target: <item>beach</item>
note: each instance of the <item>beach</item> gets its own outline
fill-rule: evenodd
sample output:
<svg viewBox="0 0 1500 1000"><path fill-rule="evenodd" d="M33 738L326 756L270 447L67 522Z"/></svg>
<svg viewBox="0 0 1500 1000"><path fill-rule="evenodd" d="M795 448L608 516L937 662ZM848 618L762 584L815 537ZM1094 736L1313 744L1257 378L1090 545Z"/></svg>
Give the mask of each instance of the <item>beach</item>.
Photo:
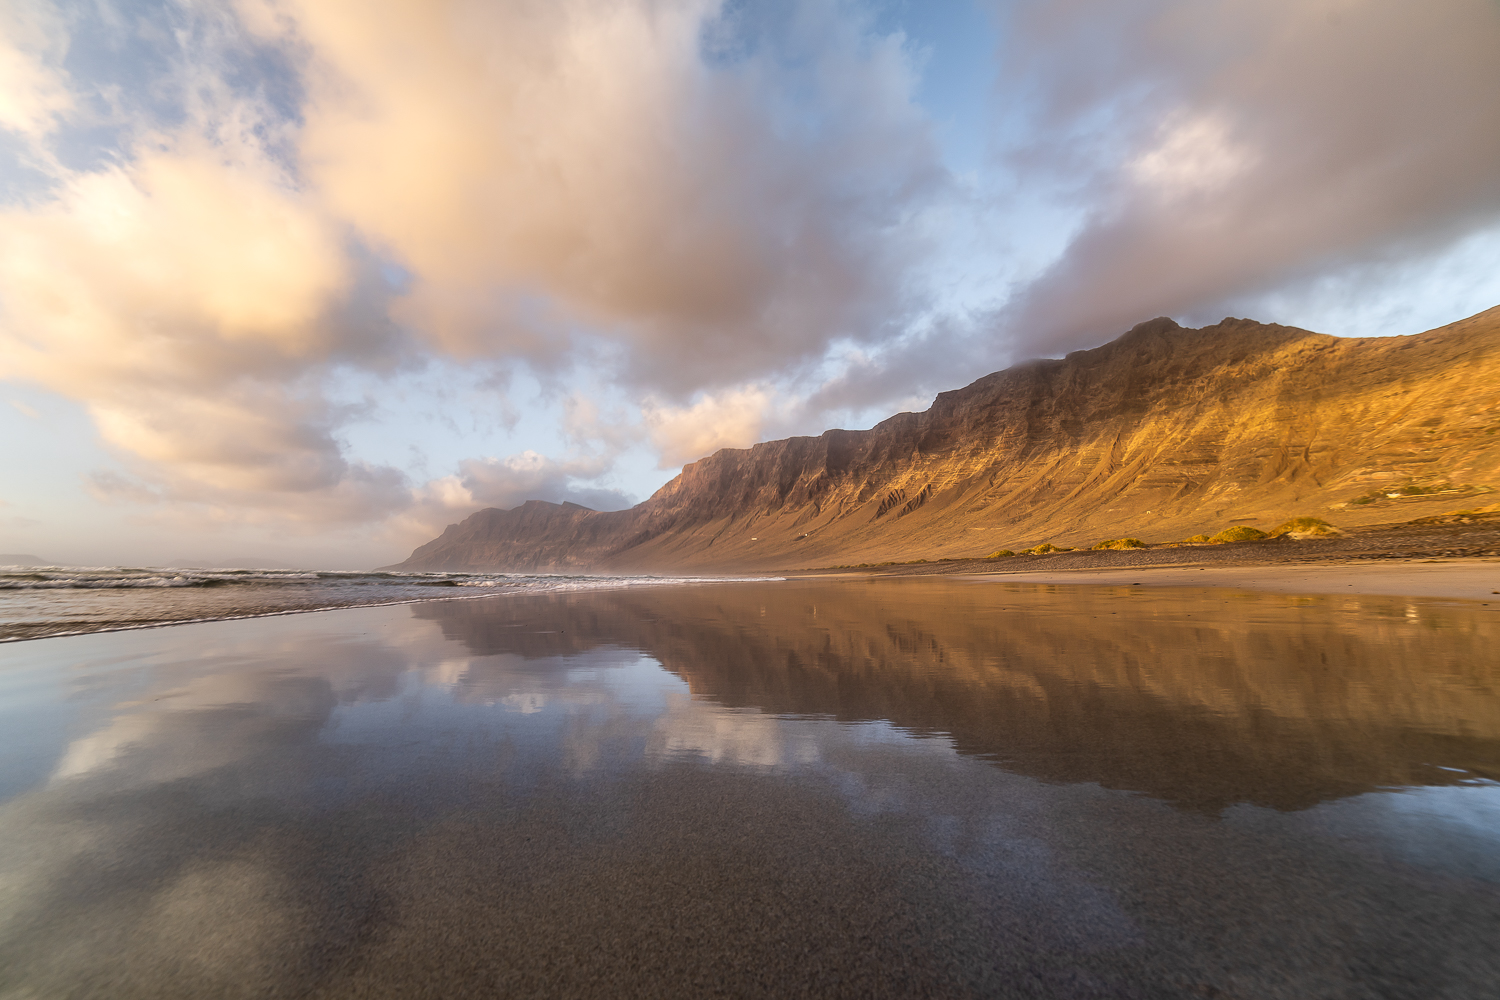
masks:
<svg viewBox="0 0 1500 1000"><path fill-rule="evenodd" d="M1293 594L1340 594L1454 598L1477 601L1500 609L1500 559L1442 559L1383 562L1344 562L1219 566L1150 567L985 573L976 578L990 581L1085 586L1211 587Z"/></svg>
<svg viewBox="0 0 1500 1000"><path fill-rule="evenodd" d="M1500 1000L1500 1L1347 3L475 0L21 0L0 5L0 829L0 1000L701 1000Z"/></svg>
<svg viewBox="0 0 1500 1000"><path fill-rule="evenodd" d="M1358 528L1326 537L1298 539L1283 537L1229 544L1163 544L1113 550L1069 549L1040 555L1014 554L999 558L943 560L787 571L787 575L804 578L840 576L871 577L970 576L988 580L1084 586L1223 587L1291 594L1360 594L1457 598L1492 604L1491 598L1500 599L1500 527L1493 512L1469 516L1449 515Z"/></svg>
<svg viewBox="0 0 1500 1000"><path fill-rule="evenodd" d="M1219 586L1059 586L1056 581L870 578L623 588L357 608L10 643L0 663L0 721L8 735L0 777L0 976L8 996L934 996L939 997L1488 996L1500 973L1491 942L1500 918L1500 678L1493 655L1500 619L1485 602L1361 593L1280 593Z"/></svg>

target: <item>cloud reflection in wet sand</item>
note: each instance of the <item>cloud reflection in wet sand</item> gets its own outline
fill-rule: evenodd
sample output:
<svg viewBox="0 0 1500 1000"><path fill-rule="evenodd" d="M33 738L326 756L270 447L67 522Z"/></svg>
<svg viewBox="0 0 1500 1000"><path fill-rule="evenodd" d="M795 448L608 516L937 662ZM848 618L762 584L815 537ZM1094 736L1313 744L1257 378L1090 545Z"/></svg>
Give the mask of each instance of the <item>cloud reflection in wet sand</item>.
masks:
<svg viewBox="0 0 1500 1000"><path fill-rule="evenodd" d="M405 995L418 991L558 995L1109 996L1298 995L1478 996L1500 974L1488 943L1500 914L1494 833L1471 820L1493 812L1500 712L1491 658L1500 620L1471 605L1054 590L912 580L881 585L769 584L434 604L44 641L13 647L12 684L50 685L72 720L45 776L0 807L0 996Z"/></svg>

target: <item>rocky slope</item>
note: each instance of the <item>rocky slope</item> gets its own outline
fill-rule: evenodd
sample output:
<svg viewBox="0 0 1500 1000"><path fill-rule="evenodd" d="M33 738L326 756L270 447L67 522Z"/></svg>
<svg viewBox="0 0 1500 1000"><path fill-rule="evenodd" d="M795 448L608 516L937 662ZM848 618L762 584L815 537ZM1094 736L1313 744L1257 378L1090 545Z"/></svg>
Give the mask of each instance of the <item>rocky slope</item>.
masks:
<svg viewBox="0 0 1500 1000"><path fill-rule="evenodd" d="M693 464L641 505L618 513L532 501L510 511L482 510L415 551L403 569L747 570L981 555L999 548L1021 549L1043 541L1075 546L1122 534L1163 542L1242 523L1266 529L1292 515L1315 515L1343 525L1399 520L1495 499L1475 495L1500 487L1500 313L1500 306L1446 327L1410 337L1345 339L1233 318L1203 329L1185 329L1164 318L1144 323L1104 347L1017 366L940 395L927 412L898 414L865 431L836 430L719 452Z"/></svg>

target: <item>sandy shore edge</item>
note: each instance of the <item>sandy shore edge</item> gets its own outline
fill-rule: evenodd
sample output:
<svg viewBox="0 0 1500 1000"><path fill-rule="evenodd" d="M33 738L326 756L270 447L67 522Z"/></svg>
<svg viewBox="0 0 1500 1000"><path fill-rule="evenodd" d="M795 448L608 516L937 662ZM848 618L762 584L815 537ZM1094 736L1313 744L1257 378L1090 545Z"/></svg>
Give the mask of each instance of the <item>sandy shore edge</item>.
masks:
<svg viewBox="0 0 1500 1000"><path fill-rule="evenodd" d="M1088 586L1140 586L1244 589L1293 594L1336 594L1450 598L1472 600L1500 609L1500 559L1421 560L1380 562L1342 562L1290 565L1182 566L954 574L976 581Z"/></svg>

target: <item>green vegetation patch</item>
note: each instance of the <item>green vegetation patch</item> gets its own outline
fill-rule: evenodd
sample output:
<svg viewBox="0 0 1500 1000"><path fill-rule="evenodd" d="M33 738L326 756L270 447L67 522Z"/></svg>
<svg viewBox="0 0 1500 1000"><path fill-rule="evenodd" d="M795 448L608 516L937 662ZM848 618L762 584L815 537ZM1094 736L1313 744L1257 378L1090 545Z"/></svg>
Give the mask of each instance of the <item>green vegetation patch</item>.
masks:
<svg viewBox="0 0 1500 1000"><path fill-rule="evenodd" d="M1184 540L1184 544L1209 544L1212 540L1209 535L1200 533Z"/></svg>
<svg viewBox="0 0 1500 1000"><path fill-rule="evenodd" d="M1247 525L1238 525L1227 528L1207 540L1213 544L1224 544L1264 539L1268 537L1266 533Z"/></svg>
<svg viewBox="0 0 1500 1000"><path fill-rule="evenodd" d="M1104 540L1092 546L1092 550L1117 550L1140 549L1147 547L1146 543L1137 538L1121 538Z"/></svg>
<svg viewBox="0 0 1500 1000"><path fill-rule="evenodd" d="M1013 551L1008 549L999 549L984 558L995 559L1013 557L1017 554Z"/></svg>
<svg viewBox="0 0 1500 1000"><path fill-rule="evenodd" d="M1349 501L1349 505L1366 505L1389 499L1397 500L1414 497L1433 496L1467 491L1486 492L1486 488L1465 484L1456 484L1448 481L1432 482L1421 484L1409 481L1401 485L1380 487Z"/></svg>
<svg viewBox="0 0 1500 1000"><path fill-rule="evenodd" d="M1341 535L1340 529L1319 518L1311 517L1296 517L1285 522L1270 532L1270 537L1290 536L1297 539Z"/></svg>
<svg viewBox="0 0 1500 1000"><path fill-rule="evenodd" d="M1060 552L1074 551L1073 549L1065 547L1059 547L1047 542L1045 542L1024 551L1020 554L1029 555L1039 555Z"/></svg>

